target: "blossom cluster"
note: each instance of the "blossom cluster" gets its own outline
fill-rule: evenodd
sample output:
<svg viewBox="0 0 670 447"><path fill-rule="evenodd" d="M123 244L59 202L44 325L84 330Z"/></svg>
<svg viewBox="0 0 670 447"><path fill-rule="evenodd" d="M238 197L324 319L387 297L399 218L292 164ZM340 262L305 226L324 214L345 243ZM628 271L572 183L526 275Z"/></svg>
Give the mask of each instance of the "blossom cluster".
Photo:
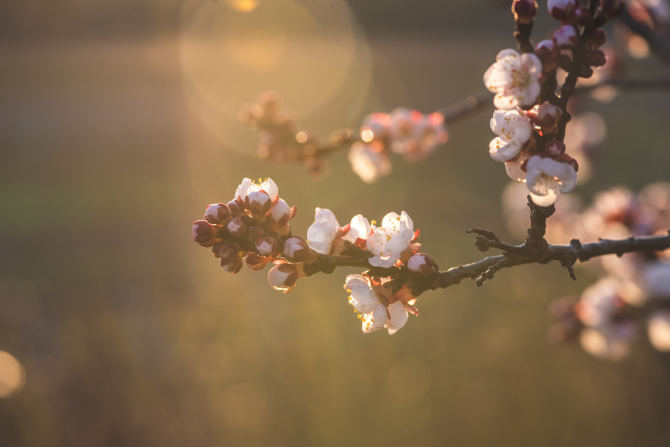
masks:
<svg viewBox="0 0 670 447"><path fill-rule="evenodd" d="M400 153L408 163L413 163L424 160L434 151L436 147L447 142L448 138L448 133L444 124L444 118L440 113L436 112L427 115L415 110L411 110L407 108L397 108L389 114L381 113L373 113L364 118L363 124L360 130L361 141L352 145L349 154L349 160L353 170L365 183L372 183L391 172L391 163L388 152Z"/></svg>
<svg viewBox="0 0 670 447"><path fill-rule="evenodd" d="M562 26L553 33L552 39L543 40L529 51L521 53L512 49L506 49L499 52L495 63L488 68L484 75L485 86L495 94L494 104L497 108L490 123L491 130L498 136L489 144L489 153L494 160L505 163L507 173L512 180L526 184L535 204L546 207L555 203L560 193L568 193L575 188L579 163L567 153L560 127L565 111L555 91L558 68L568 71L573 70L581 79L593 76L593 69L604 66L607 60L605 53L600 49L607 39L602 29L593 29L594 18L588 9L580 6L576 0L548 0L547 5L552 16L561 21ZM532 22L538 7L534 0L516 0L513 5L517 25ZM609 1L602 4L595 15L612 16L621 13L623 2ZM579 45L581 60L573 68L573 49Z"/></svg>
<svg viewBox="0 0 670 447"><path fill-rule="evenodd" d="M278 194L278 187L272 179L254 182L246 177L237 188L233 199L226 203L218 203L207 206L204 220L195 221L192 228L194 240L204 247L211 247L214 256L220 260L220 264L224 271L237 274L245 263L253 270L260 270L270 262L275 261L287 240L292 236L289 221L295 217L297 209L288 205Z"/></svg>
<svg viewBox="0 0 670 447"><path fill-rule="evenodd" d="M583 265L602 278L583 292L578 303L571 303L570 298L561 298L553 304L552 309L560 321L550 332L553 339L562 340L578 335L585 350L598 357L616 360L623 358L627 355L637 332L636 315L647 314L647 331L652 345L662 351L670 351L670 261L667 252L653 253L632 253L619 257L612 255L596 258ZM599 238L620 239L632 236L645 236L667 234L670 223L670 183L654 183L644 188L638 195L625 188L619 187L597 194L593 203L581 212L575 207L558 209L558 217L549 224L548 235L569 235L587 241Z"/></svg>
<svg viewBox="0 0 670 447"><path fill-rule="evenodd" d="M427 254L419 253L421 245L416 242L419 232L406 212L386 214L380 226L361 215L354 216L343 228L332 211L316 207L314 223L308 228L306 239L293 235L289 223L296 214L296 207L290 207L278 196L278 187L271 179L255 182L245 178L238 187L232 200L227 203L212 204L207 207L204 219L193 223L193 239L202 246L211 248L224 271L238 274L245 263L251 270L259 271L269 264L274 264L268 273L268 281L273 288L287 293L295 289L298 279L320 272L330 273L337 266L363 265L366 271L346 277L345 288L349 294L349 302L354 308L366 333L386 327L391 335L405 325L409 313L419 315L414 305L418 296L424 291L438 286L438 269L436 264Z"/></svg>

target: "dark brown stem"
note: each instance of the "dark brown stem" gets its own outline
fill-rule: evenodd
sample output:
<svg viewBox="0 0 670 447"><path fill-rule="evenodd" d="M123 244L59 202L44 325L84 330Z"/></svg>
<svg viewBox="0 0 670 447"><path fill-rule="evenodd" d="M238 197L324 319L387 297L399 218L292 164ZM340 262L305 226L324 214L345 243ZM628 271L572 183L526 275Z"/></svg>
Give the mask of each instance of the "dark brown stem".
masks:
<svg viewBox="0 0 670 447"><path fill-rule="evenodd" d="M517 19L516 24L516 30L514 36L517 41L518 49L521 53L534 53L534 46L531 41L530 37L532 32L533 22L525 23L519 22Z"/></svg>

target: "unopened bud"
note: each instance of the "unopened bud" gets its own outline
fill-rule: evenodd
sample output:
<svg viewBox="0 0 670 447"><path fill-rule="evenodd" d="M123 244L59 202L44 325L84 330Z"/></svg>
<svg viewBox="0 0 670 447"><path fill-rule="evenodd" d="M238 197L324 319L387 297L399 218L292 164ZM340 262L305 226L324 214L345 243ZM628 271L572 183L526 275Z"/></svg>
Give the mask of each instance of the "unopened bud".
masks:
<svg viewBox="0 0 670 447"><path fill-rule="evenodd" d="M270 237L264 237L258 240L257 240L255 245L260 255L265 256L269 256L277 251L277 242L274 238Z"/></svg>
<svg viewBox="0 0 670 447"><path fill-rule="evenodd" d="M575 10L575 13L573 19L574 22L582 26L590 26L593 22L593 17L588 8L580 7Z"/></svg>
<svg viewBox="0 0 670 447"><path fill-rule="evenodd" d="M602 29L596 29L590 36L586 44L588 48L592 48L594 49L599 48L606 43L606 32Z"/></svg>
<svg viewBox="0 0 670 447"><path fill-rule="evenodd" d="M576 28L572 25L565 25L555 31L553 35L553 39L558 47L562 49L569 49L573 47L577 44L578 40L578 33Z"/></svg>
<svg viewBox="0 0 670 447"><path fill-rule="evenodd" d="M562 114L561 110L558 106L551 104L548 102L543 102L539 107L537 113L536 120L545 134L554 130L555 129Z"/></svg>
<svg viewBox="0 0 670 447"><path fill-rule="evenodd" d="M228 202L227 206L232 216L238 218L246 214L243 207L240 207L239 203L237 201L233 200L233 201Z"/></svg>
<svg viewBox="0 0 670 447"><path fill-rule="evenodd" d="M624 1L620 0L603 0L601 4L601 9L605 16L612 18L617 16L621 14L625 9L625 5Z"/></svg>
<svg viewBox="0 0 670 447"><path fill-rule="evenodd" d="M417 253L410 257L407 263L407 267L408 271L411 275L426 276L432 273L437 271L436 264L432 258L426 254L422 253Z"/></svg>
<svg viewBox="0 0 670 447"><path fill-rule="evenodd" d="M307 243L302 238L296 237L287 239L284 243L284 254L286 258L293 262L303 262L308 264L314 262L317 258L315 253L310 248Z"/></svg>
<svg viewBox="0 0 670 447"><path fill-rule="evenodd" d="M270 196L266 192L262 191L255 191L248 194L245 200L245 204L247 209L251 212L254 217L258 219L264 219L266 213L271 210L272 202Z"/></svg>
<svg viewBox="0 0 670 447"><path fill-rule="evenodd" d="M234 237L241 238L245 236L247 232L247 227L241 219L237 218L233 218L225 225L225 229Z"/></svg>
<svg viewBox="0 0 670 447"><path fill-rule="evenodd" d="M222 241L215 244L212 248L215 257L219 258L225 263L235 260L237 258L240 251L240 247L239 245L229 241Z"/></svg>
<svg viewBox="0 0 670 447"><path fill-rule="evenodd" d="M284 263L284 264L275 265L268 273L268 280L270 284L274 289L283 291L284 293L288 293L294 289L297 281L301 277L306 276L302 267L302 264L288 264Z"/></svg>
<svg viewBox="0 0 670 447"><path fill-rule="evenodd" d="M540 42L535 46L536 54L541 61L542 62L544 71L546 72L557 67L558 61L558 50L557 46L553 40L544 40Z"/></svg>
<svg viewBox="0 0 670 447"><path fill-rule="evenodd" d="M550 140L545 145L544 152L552 157L556 157L564 154L565 150L565 146L563 142L555 140Z"/></svg>
<svg viewBox="0 0 670 447"><path fill-rule="evenodd" d="M204 220L198 220L193 223L192 232L195 241L201 245L207 247L214 245L217 241L216 237L218 229L217 227Z"/></svg>
<svg viewBox="0 0 670 447"><path fill-rule="evenodd" d="M212 224L216 224L223 225L227 220L231 218L231 214L229 209L227 205L222 203L212 204L207 206L205 216L206 220Z"/></svg>
<svg viewBox="0 0 670 447"><path fill-rule="evenodd" d="M291 209L288 205L283 199L279 199L277 202L272 205L269 213L268 218L271 224L278 227L282 227L286 225L289 221L291 217Z"/></svg>
<svg viewBox="0 0 670 447"><path fill-rule="evenodd" d="M576 0L548 0L548 9L550 13L554 18L563 22L568 21L572 19L576 9L577 9L578 5Z"/></svg>
<svg viewBox="0 0 670 447"><path fill-rule="evenodd" d="M516 21L520 23L531 23L535 17L537 12L537 4L535 0L514 0L512 7L512 11L514 14Z"/></svg>
<svg viewBox="0 0 670 447"><path fill-rule="evenodd" d="M586 63L591 66L600 67L604 66L606 64L607 60L606 54L601 50L596 49L588 52L586 56Z"/></svg>
<svg viewBox="0 0 670 447"><path fill-rule="evenodd" d="M248 227L249 234L252 240L255 242L264 237L265 233L265 232L262 227L254 225Z"/></svg>
<svg viewBox="0 0 670 447"><path fill-rule="evenodd" d="M227 272L235 274L239 272L242 268L244 264L242 257L237 257L233 260L228 262L224 262L222 258L220 264L223 270Z"/></svg>

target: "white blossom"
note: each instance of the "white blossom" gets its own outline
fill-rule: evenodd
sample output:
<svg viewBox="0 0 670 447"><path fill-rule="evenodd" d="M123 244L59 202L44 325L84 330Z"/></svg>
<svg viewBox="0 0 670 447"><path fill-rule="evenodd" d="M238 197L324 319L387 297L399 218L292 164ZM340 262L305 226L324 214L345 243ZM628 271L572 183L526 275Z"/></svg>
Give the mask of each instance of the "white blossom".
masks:
<svg viewBox="0 0 670 447"><path fill-rule="evenodd" d="M330 210L317 207L315 213L315 222L309 228L307 232L307 241L310 248L319 253L326 254L330 254L333 241L337 233L341 228L334 214Z"/></svg>
<svg viewBox="0 0 670 447"><path fill-rule="evenodd" d="M535 155L528 160L526 171L526 182L531 194L532 199L535 204L546 207L555 203L558 197L558 193L568 193L574 189L577 179L577 174L574 168L569 164L549 158L545 158Z"/></svg>
<svg viewBox="0 0 670 447"><path fill-rule="evenodd" d="M414 235L413 222L406 212L402 211L401 216L394 212L388 214L383 218L382 226L378 228L372 227L373 231L367 241L367 247L375 256L369 259L370 264L377 267L392 267L400 257L401 253L408 248Z"/></svg>
<svg viewBox="0 0 670 447"><path fill-rule="evenodd" d="M354 244L359 240L366 241L370 234L371 230L371 226L367 218L366 218L360 214L352 218L349 231L343 238L348 241Z"/></svg>
<svg viewBox="0 0 670 447"><path fill-rule="evenodd" d="M539 79L542 73L542 63L536 55L531 53L520 54L512 49L501 50L496 58L496 62L488 68L484 75L484 84L490 91L496 93L494 104L497 109L507 110L516 108L517 106L525 108L534 105L537 100L541 88L539 83Z"/></svg>
<svg viewBox="0 0 670 447"><path fill-rule="evenodd" d="M269 178L264 181L260 179L257 183L248 178L244 178L240 185L236 188L235 197L236 199L240 199L244 202L249 194L252 192L265 191L273 201L278 195L278 188L275 182Z"/></svg>
<svg viewBox="0 0 670 447"><path fill-rule="evenodd" d="M393 334L403 327L408 319L408 314L401 301L397 301L386 307L381 303L378 295L368 278L362 275L356 274L348 275L346 279L345 288L349 294L349 303L360 313L358 317L362 322L362 329L364 333L370 333L385 327L387 328L389 334Z"/></svg>
<svg viewBox="0 0 670 447"><path fill-rule="evenodd" d="M489 146L489 151L492 158L497 161L503 162L513 160L520 152L524 145L531 137L533 128L530 119L520 113L516 110L496 110L490 122L491 129L498 137L492 140Z"/></svg>
<svg viewBox="0 0 670 447"><path fill-rule="evenodd" d="M353 144L349 152L348 157L350 163L353 171L366 183L374 183L380 178L390 174L392 166L387 154L383 152L383 147L373 143L382 143L375 140L372 144L362 143L361 142Z"/></svg>

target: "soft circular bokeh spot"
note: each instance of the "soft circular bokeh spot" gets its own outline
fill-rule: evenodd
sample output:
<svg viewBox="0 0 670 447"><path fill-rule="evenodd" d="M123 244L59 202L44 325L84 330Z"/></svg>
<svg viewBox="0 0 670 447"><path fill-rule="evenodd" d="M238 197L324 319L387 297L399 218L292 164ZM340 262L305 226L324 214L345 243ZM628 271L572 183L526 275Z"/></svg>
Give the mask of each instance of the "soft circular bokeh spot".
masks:
<svg viewBox="0 0 670 447"><path fill-rule="evenodd" d="M345 120L359 111L351 108L361 107L361 98L367 97L370 77L370 57L367 45L346 2L342 0L330 0L319 2L280 0L261 2L238 0L226 0L227 8L216 2L203 2L196 7L185 7L180 38L180 48L184 90L188 104L207 131L228 148L256 156L257 136L238 122L238 114L242 106L255 100L259 93L270 89L278 92L287 108L295 112L297 119L305 118L318 109L328 110L333 128L346 126Z"/></svg>
<svg viewBox="0 0 670 447"><path fill-rule="evenodd" d="M15 357L8 353L0 350L0 398L9 398L16 394L23 388L25 381L25 375L24 368L20 362Z"/></svg>

